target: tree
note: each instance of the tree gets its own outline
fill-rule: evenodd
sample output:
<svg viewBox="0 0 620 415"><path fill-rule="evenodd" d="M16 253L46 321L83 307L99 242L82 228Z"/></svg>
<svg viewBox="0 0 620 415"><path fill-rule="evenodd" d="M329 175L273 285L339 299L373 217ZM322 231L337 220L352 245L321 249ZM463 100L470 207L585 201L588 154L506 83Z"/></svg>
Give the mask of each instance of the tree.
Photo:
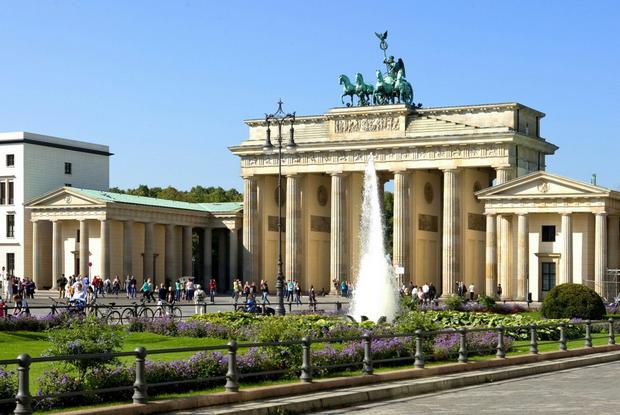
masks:
<svg viewBox="0 0 620 415"><path fill-rule="evenodd" d="M157 187L150 188L146 185L142 184L135 188L121 189L117 187L113 187L108 190L111 192L139 196L181 201L194 203L238 202L243 200L243 195L234 188L226 190L221 187L205 187L198 185L193 187L188 191L179 190L172 186L169 186L165 188Z"/></svg>

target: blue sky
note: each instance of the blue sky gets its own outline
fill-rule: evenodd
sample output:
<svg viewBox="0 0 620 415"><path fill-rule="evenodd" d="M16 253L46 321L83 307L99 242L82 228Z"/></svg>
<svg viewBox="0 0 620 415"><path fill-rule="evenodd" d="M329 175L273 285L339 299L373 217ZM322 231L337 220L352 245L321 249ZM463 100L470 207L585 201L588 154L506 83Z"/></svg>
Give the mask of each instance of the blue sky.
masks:
<svg viewBox="0 0 620 415"><path fill-rule="evenodd" d="M370 76L381 64L382 56L373 31L389 30L389 52L403 58L417 98L426 106L439 106L517 101L547 113L541 124L541 134L561 148L548 162L549 171L587 181L595 171L602 185L620 188L617 165L620 153L620 28L620 3L616 1L402 1L307 1L303 2L235 1L1 1L0 6L0 131L22 130L109 144L113 153L110 176L112 186L131 187L142 184L188 188L196 184L241 188L238 159L226 150L247 136L244 119L264 116L281 96L287 110L303 114L317 114L339 105L338 75L361 72Z"/></svg>

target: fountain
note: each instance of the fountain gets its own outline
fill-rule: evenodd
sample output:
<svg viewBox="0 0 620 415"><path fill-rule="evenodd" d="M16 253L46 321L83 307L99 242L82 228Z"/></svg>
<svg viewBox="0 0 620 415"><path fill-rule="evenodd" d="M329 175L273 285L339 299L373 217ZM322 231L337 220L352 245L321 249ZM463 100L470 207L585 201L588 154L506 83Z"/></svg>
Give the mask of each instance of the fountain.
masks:
<svg viewBox="0 0 620 415"><path fill-rule="evenodd" d="M371 153L365 170L363 199L360 229L360 259L358 275L355 283L350 314L359 322L363 316L375 322L384 317L389 321L394 320L399 308L399 295L393 268L385 251L384 238L384 221L379 200L378 183L373 156Z"/></svg>

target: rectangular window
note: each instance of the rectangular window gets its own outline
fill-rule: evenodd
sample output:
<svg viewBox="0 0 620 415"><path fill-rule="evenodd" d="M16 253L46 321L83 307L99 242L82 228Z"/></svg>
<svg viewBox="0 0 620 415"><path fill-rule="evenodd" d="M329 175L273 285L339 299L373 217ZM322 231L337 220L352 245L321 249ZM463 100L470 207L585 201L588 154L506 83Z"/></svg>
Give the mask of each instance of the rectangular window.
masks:
<svg viewBox="0 0 620 415"><path fill-rule="evenodd" d="M556 230L554 225L543 225L542 228L542 242L555 242L556 238Z"/></svg>
<svg viewBox="0 0 620 415"><path fill-rule="evenodd" d="M554 288L556 284L556 264L553 262L542 262L542 291L547 292Z"/></svg>
<svg viewBox="0 0 620 415"><path fill-rule="evenodd" d="M14 203L14 183L13 181L9 181L8 184L8 203L9 205L13 205Z"/></svg>
<svg viewBox="0 0 620 415"><path fill-rule="evenodd" d="M0 205L5 205L6 203L6 182L0 182Z"/></svg>
<svg viewBox="0 0 620 415"><path fill-rule="evenodd" d="M7 214L6 219L6 237L11 238L15 237L14 236L15 220L15 215L13 214Z"/></svg>
<svg viewBox="0 0 620 415"><path fill-rule="evenodd" d="M65 163L65 174L69 174L68 175L72 174L72 163L66 162Z"/></svg>
<svg viewBox="0 0 620 415"><path fill-rule="evenodd" d="M65 183L64 186L67 187L72 187L72 184L70 183Z"/></svg>
<svg viewBox="0 0 620 415"><path fill-rule="evenodd" d="M78 228L76 231L76 243L79 243L80 241L80 231Z"/></svg>
<svg viewBox="0 0 620 415"><path fill-rule="evenodd" d="M6 256L6 267L7 275L12 276L14 275L15 263L15 254L13 253L7 253Z"/></svg>
<svg viewBox="0 0 620 415"><path fill-rule="evenodd" d="M14 154L7 154L6 157L6 166L9 167L14 167Z"/></svg>

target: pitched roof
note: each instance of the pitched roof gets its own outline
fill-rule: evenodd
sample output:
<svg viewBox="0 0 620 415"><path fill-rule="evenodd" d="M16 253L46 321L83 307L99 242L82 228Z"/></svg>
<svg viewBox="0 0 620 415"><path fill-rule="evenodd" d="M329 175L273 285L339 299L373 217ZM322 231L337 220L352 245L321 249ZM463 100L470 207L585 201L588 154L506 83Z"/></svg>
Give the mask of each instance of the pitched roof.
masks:
<svg viewBox="0 0 620 415"><path fill-rule="evenodd" d="M99 200L106 203L121 203L169 208L208 212L229 213L237 212L242 209L244 203L240 202L206 203L194 203L148 197L131 195L98 190L71 187L65 189L76 192L85 196Z"/></svg>

